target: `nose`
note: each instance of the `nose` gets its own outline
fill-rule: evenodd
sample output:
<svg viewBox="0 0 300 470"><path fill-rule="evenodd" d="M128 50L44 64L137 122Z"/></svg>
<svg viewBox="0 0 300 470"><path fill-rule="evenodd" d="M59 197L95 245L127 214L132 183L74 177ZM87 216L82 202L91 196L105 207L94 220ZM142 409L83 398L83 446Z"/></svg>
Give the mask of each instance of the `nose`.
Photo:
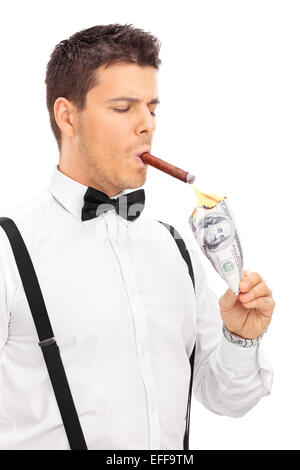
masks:
<svg viewBox="0 0 300 470"><path fill-rule="evenodd" d="M136 128L136 132L138 135L143 133L147 133L147 134L155 131L156 126L155 117L151 114L150 110L146 107L146 109L143 109L139 115L138 122Z"/></svg>

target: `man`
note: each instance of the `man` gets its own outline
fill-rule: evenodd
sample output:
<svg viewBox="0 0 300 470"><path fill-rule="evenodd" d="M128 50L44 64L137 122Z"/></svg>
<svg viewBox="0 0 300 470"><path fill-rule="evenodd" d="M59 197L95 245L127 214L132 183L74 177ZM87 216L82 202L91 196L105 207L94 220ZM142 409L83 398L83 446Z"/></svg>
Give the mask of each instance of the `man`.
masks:
<svg viewBox="0 0 300 470"><path fill-rule="evenodd" d="M185 262L168 230L158 221L148 218L143 211L133 218L118 214L118 200L145 184L148 168L135 156L146 150L150 151L155 127L155 111L158 104L157 79L159 43L153 36L129 25L114 24L94 27L76 34L56 46L47 67L47 103L52 128L59 147L59 164L55 166L48 188L10 215L19 228L33 263L60 353L82 430L88 449L182 449L190 374L190 356L196 341L193 395L213 412L234 417L242 416L271 391L272 371L258 341L269 325L274 307L271 291L258 273L244 272L238 298L228 289L219 301L208 287L195 242L185 240L191 258L195 282L195 293ZM32 316L8 238L0 229L0 358L0 440L2 449L70 449L69 444L41 350ZM111 205L111 209L104 211L100 201ZM138 201L143 208L143 193L141 189ZM244 347L244 340L252 340L250 347Z"/></svg>

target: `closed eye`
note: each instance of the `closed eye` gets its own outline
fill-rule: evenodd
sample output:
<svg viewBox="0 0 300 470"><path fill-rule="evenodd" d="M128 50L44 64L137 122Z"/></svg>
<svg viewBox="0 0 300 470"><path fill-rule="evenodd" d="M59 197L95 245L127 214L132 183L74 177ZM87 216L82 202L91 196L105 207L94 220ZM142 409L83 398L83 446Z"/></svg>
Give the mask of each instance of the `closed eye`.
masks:
<svg viewBox="0 0 300 470"><path fill-rule="evenodd" d="M123 109L119 109L113 108L114 111L119 112L126 112L131 108ZM154 112L151 112L151 115L156 116Z"/></svg>

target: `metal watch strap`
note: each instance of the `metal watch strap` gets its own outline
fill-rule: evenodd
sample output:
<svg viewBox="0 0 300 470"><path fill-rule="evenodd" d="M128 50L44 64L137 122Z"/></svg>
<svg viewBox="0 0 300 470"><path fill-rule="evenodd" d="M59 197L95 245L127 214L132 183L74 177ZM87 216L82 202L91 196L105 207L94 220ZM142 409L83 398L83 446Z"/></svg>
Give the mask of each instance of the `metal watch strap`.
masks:
<svg viewBox="0 0 300 470"><path fill-rule="evenodd" d="M238 336L230 332L223 323L223 325L222 330L225 337L229 342L233 343L245 348L253 347L260 343L261 340L267 330L264 331L261 335L256 338L252 339L246 339Z"/></svg>

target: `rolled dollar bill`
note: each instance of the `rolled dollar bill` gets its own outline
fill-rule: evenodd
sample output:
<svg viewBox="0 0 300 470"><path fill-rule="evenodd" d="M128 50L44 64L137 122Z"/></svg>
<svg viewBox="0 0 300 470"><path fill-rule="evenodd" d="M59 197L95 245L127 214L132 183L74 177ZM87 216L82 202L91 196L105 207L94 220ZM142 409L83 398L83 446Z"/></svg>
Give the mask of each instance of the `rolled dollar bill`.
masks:
<svg viewBox="0 0 300 470"><path fill-rule="evenodd" d="M201 249L210 261L215 269L237 296L239 292L239 283L242 277L243 265L243 255L239 237L232 213L228 203L227 197L222 197L211 194L202 193L193 185L197 198L197 204L192 214L189 218L189 223L197 241Z"/></svg>

